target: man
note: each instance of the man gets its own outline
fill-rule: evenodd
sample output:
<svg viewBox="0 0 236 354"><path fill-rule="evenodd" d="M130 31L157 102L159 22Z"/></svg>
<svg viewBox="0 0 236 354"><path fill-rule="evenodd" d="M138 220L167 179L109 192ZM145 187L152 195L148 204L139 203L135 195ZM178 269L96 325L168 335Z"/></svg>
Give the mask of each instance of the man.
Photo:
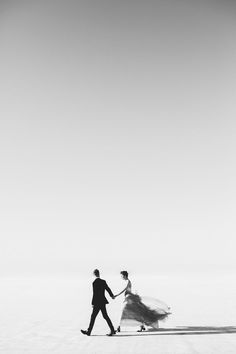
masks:
<svg viewBox="0 0 236 354"><path fill-rule="evenodd" d="M106 308L106 304L108 304L108 302L105 296L105 289L109 294L112 299L114 299L115 298L112 292L108 286L105 280L101 279L100 277L100 273L98 269L95 269L93 273L94 274L96 278L93 283L93 296L92 300L93 310L92 312L89 326L87 330L81 330L81 332L85 335L90 335L94 325L95 320L100 310L102 313L103 317L106 321L110 329L110 334L109 332L108 336L112 336L116 333L114 329L113 325L107 313Z"/></svg>

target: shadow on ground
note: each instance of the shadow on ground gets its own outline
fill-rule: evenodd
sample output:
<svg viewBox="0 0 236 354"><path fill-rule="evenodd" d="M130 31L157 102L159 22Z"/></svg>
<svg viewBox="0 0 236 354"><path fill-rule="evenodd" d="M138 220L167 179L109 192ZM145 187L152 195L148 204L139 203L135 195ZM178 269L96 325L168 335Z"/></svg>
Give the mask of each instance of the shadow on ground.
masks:
<svg viewBox="0 0 236 354"><path fill-rule="evenodd" d="M217 334L231 334L235 333L236 335L236 327L234 326L226 326L222 327L222 326L217 327L209 326L180 326L182 327L168 328L161 328L157 330L151 329L141 332L121 332L113 336L117 338L121 337L136 336L134 337L141 336L166 335L196 335ZM99 335L95 335L93 336L97 336Z"/></svg>
<svg viewBox="0 0 236 354"><path fill-rule="evenodd" d="M118 337L131 336L138 336L159 335L194 335L215 334L229 334L236 333L236 327L234 326L215 327L211 326L188 326L184 327L166 328L155 330L151 329L140 333L135 332L133 333L129 333L121 332L116 336Z"/></svg>

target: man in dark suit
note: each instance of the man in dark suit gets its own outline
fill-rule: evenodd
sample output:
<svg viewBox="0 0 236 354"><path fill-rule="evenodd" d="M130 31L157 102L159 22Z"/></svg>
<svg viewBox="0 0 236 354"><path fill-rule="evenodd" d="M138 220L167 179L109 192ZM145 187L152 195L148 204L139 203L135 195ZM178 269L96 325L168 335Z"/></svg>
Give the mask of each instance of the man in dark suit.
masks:
<svg viewBox="0 0 236 354"><path fill-rule="evenodd" d="M100 273L98 269L95 269L93 273L94 274L96 278L93 283L93 296L92 300L93 310L92 312L89 326L87 330L81 330L82 333L89 336L90 335L94 325L95 320L100 310L101 310L103 317L106 321L111 331L108 335L108 336L112 336L116 333L114 329L113 325L107 313L106 308L106 304L108 304L108 302L105 296L105 289L109 294L112 299L114 299L115 298L111 290L108 286L105 280L101 279L100 277Z"/></svg>

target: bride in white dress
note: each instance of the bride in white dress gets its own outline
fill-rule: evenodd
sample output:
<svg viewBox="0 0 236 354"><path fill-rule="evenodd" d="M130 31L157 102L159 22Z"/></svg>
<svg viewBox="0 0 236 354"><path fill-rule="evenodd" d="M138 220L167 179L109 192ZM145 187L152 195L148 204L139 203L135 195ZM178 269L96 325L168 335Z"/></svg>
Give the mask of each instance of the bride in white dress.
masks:
<svg viewBox="0 0 236 354"><path fill-rule="evenodd" d="M164 320L170 313L170 308L166 304L159 300L147 297L143 297L132 293L132 285L130 280L128 277L128 271L121 271L120 273L122 277L127 283L126 287L119 293L114 297L116 297L124 293L125 297L124 302L120 323L117 329L117 333L121 331L121 327L135 326L140 325L140 331L145 330L145 325L151 327L155 329L159 328L158 320Z"/></svg>

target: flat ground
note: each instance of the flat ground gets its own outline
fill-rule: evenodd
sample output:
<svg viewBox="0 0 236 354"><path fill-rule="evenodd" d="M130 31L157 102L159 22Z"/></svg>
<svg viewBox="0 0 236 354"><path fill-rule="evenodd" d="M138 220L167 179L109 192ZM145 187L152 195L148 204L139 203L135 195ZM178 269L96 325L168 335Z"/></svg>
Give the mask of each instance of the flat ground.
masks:
<svg viewBox="0 0 236 354"><path fill-rule="evenodd" d="M133 288L141 294L159 298L172 307L172 314L166 322L160 323L160 330L137 333L137 328L126 328L120 333L113 337L107 337L108 329L101 316L98 316L92 336L88 337L81 334L79 329L87 327L91 311L91 283L93 279L65 278L2 279L0 283L0 352L7 354L47 354L104 354L108 353L117 354L152 354L156 353L167 354L236 354L236 308L235 304L236 292L234 276L224 275L220 277L205 276L183 276L165 276L139 277L133 278ZM114 300L109 300L108 311L115 326L118 325L123 298L121 297ZM124 283L120 281L119 276L112 278L107 277L107 281L115 293L123 287Z"/></svg>

